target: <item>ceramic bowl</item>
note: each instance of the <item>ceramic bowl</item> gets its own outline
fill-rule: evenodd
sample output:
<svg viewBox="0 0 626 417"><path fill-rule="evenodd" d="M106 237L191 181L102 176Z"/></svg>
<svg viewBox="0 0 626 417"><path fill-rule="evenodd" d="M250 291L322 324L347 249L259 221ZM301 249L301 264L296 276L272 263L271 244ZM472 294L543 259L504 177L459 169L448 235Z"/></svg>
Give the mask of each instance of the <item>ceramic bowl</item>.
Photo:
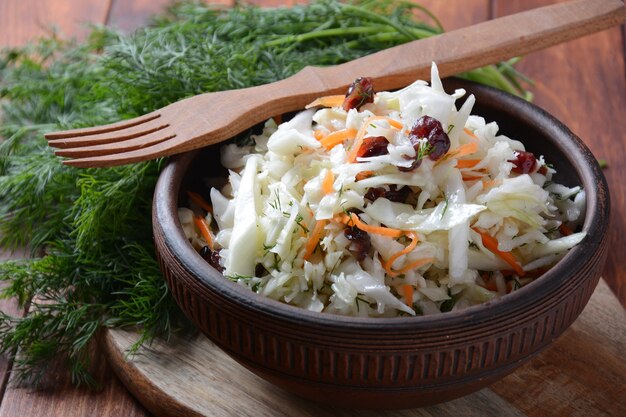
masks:
<svg viewBox="0 0 626 417"><path fill-rule="evenodd" d="M202 190L198 178L225 176L219 165L219 148L214 147L172 158L163 171L156 187L153 210L153 229L160 265L172 294L182 309L204 334L237 361L259 376L296 395L327 404L357 408L404 408L428 405L462 396L488 385L516 369L554 341L580 314L597 284L607 252L607 231L609 215L608 189L601 170L591 152L568 128L540 108L503 92L460 80L450 79L445 82L447 92L461 87L476 95L477 101L473 113L498 122L502 133L524 140L528 149L554 163L558 172L556 180L567 185L582 184L586 192L585 239L543 276L519 290L493 301L459 311L430 316L387 318L355 318L307 311L266 298L226 279L199 256L185 238L177 216L177 207L183 205L186 190Z"/></svg>

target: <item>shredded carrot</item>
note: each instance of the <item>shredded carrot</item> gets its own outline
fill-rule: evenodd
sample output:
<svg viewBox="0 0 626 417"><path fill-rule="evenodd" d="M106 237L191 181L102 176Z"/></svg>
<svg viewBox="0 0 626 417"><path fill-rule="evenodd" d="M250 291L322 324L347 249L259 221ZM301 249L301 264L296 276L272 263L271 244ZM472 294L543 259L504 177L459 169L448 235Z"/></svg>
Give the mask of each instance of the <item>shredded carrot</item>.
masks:
<svg viewBox="0 0 626 417"><path fill-rule="evenodd" d="M356 137L349 152L347 156L347 163L353 163L355 162L360 148L363 143L363 141L367 128L368 124L366 120L361 127L357 133Z"/></svg>
<svg viewBox="0 0 626 417"><path fill-rule="evenodd" d="M409 284L405 284L404 286L403 284L404 295L405 301L408 306L411 307L413 306L413 302L414 288L413 286Z"/></svg>
<svg viewBox="0 0 626 417"><path fill-rule="evenodd" d="M463 128L464 132L470 136L475 139L478 139L476 135L470 130L467 128Z"/></svg>
<svg viewBox="0 0 626 417"><path fill-rule="evenodd" d="M282 115L278 115L273 117L272 118L277 125L280 125L282 122Z"/></svg>
<svg viewBox="0 0 626 417"><path fill-rule="evenodd" d="M371 122L377 120L384 120L388 122L390 126L394 128L399 130L403 128L403 124L401 122L389 117L383 116L374 116L370 118L369 117L368 122Z"/></svg>
<svg viewBox="0 0 626 417"><path fill-rule="evenodd" d="M403 274L409 271L420 267L428 263L433 263L435 262L435 258L424 258L417 260L410 264L397 271L398 274Z"/></svg>
<svg viewBox="0 0 626 417"><path fill-rule="evenodd" d="M451 157L453 156L458 158L459 157L476 153L478 149L478 144L474 142L472 142L460 146L449 153L450 158Z"/></svg>
<svg viewBox="0 0 626 417"><path fill-rule="evenodd" d="M559 226L559 230L563 236L568 236L573 234L573 232L569 227L564 224L562 224Z"/></svg>
<svg viewBox="0 0 626 417"><path fill-rule="evenodd" d="M322 182L321 187L324 194L330 194L334 189L333 190L334 180L334 176L332 170L328 169L327 173Z"/></svg>
<svg viewBox="0 0 626 417"><path fill-rule="evenodd" d="M208 245L211 250L214 250L214 243L210 231L209 226L204 218L200 216L194 215L193 218L195 225L197 226Z"/></svg>
<svg viewBox="0 0 626 417"><path fill-rule="evenodd" d="M480 163L482 161L479 159L467 159L465 160L457 160L456 167L460 169L465 168L471 168Z"/></svg>
<svg viewBox="0 0 626 417"><path fill-rule="evenodd" d="M468 175L463 174L462 176L462 180L465 181L473 181L480 180L484 177L480 176L476 176Z"/></svg>
<svg viewBox="0 0 626 417"><path fill-rule="evenodd" d="M343 129L331 133L319 140L322 145L328 150L332 149L335 146L345 141L345 140L354 139L357 134L357 130L353 129Z"/></svg>
<svg viewBox="0 0 626 417"><path fill-rule="evenodd" d="M483 282L483 283L482 287L488 290L496 292L497 290L497 286L495 281L496 280L491 277L489 273L485 272L481 273L481 275Z"/></svg>
<svg viewBox="0 0 626 417"><path fill-rule="evenodd" d="M305 251L303 257L304 260L308 260L313 253L318 244L321 239L322 234L325 226L328 220L320 220L317 221L309 238L305 246Z"/></svg>
<svg viewBox="0 0 626 417"><path fill-rule="evenodd" d="M358 155L358 152L363 143L363 142L367 129L371 122L378 120L386 120L393 128L400 129L404 126L400 122L394 119L384 116L372 116L365 120L358 132L349 153L348 154L347 159L348 163L354 163Z"/></svg>
<svg viewBox="0 0 626 417"><path fill-rule="evenodd" d="M452 150L448 151L443 158L439 159L436 163L437 165L451 158L457 158L475 153L478 149L478 145L476 142L472 142L460 146Z"/></svg>
<svg viewBox="0 0 626 417"><path fill-rule="evenodd" d="M416 246L418 242L418 239L416 234L412 232L407 232L407 236L411 238L411 243L400 251L396 253L391 256L384 262L383 267L386 271L389 276L394 277L400 274L393 271L392 266L396 259L397 259L401 256L406 254L412 251Z"/></svg>
<svg viewBox="0 0 626 417"><path fill-rule="evenodd" d="M304 107L307 109L318 106L327 107L335 107L342 106L345 99L345 95L329 95L331 96L326 96L318 98L309 104Z"/></svg>
<svg viewBox="0 0 626 417"><path fill-rule="evenodd" d="M355 179L355 181L359 181L364 179L369 178L375 175L375 172L366 170L367 171L362 171L356 174Z"/></svg>
<svg viewBox="0 0 626 417"><path fill-rule="evenodd" d="M472 227L473 230L480 234L483 245L490 251L498 256L502 259L513 268L516 273L521 277L525 275L525 271L521 267L513 253L500 251L498 248L498 241L493 237L486 232L480 229Z"/></svg>
<svg viewBox="0 0 626 417"><path fill-rule="evenodd" d="M482 181L483 185L483 188L485 188L497 186L501 184L501 180L497 179L495 180L484 180Z"/></svg>
<svg viewBox="0 0 626 417"><path fill-rule="evenodd" d="M206 211L210 213L213 211L212 207L203 197L196 193L191 191L187 191L187 194L189 198L192 202Z"/></svg>
<svg viewBox="0 0 626 417"><path fill-rule="evenodd" d="M324 133L320 130L315 130L313 133L314 136L316 140L320 141L325 137Z"/></svg>
<svg viewBox="0 0 626 417"><path fill-rule="evenodd" d="M405 232L401 230L379 226L375 226L366 224L361 221L357 214L351 213L350 217L344 215L342 221L347 224L351 223L360 229L369 233L377 234L392 237L398 237L403 236Z"/></svg>

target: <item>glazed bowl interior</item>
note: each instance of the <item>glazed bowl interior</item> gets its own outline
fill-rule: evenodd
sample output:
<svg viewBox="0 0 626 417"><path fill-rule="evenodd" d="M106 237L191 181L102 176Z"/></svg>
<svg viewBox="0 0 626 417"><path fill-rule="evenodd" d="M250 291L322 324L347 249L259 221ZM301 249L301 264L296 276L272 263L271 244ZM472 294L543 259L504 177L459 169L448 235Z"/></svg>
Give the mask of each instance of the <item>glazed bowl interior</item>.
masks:
<svg viewBox="0 0 626 417"><path fill-rule="evenodd" d="M163 171L156 189L153 216L157 248L166 280L179 304L204 333L238 361L263 377L294 393L313 399L341 405L375 407L380 398L395 397L397 408L429 404L453 398L475 390L505 375L546 346L569 326L582 310L597 283L606 254L609 200L606 182L596 160L583 143L562 124L541 109L520 99L496 90L458 79L446 79L443 84L448 92L461 87L476 96L476 104L472 113L499 124L499 133L522 141L528 149L554 165L557 172L553 180L568 186L580 185L586 190L586 213L582 228L587 234L583 241L540 278L514 292L480 305L436 315L388 318L349 317L308 311L267 298L226 279L194 250L185 236L177 216L177 208L186 204L186 191L191 190L208 197L209 183L226 177L226 171L219 165L219 147L212 147L173 158ZM391 379L387 380L384 364L381 369L382 378L371 378L367 368L359 378L347 374L339 378L331 369L338 360L350 363L349 370L359 366L355 361L378 352L382 358L398 358L398 365L391 365ZM293 364L284 365L279 357L285 349L297 350L296 356L303 365ZM252 351L273 337L277 339L261 355ZM406 378L392 377L399 367L405 372L403 361L407 361ZM310 362L316 360L320 368L312 373ZM225 337L223 326L234 326ZM319 360L310 356L322 349ZM505 353L500 352L500 345L506 345Z"/></svg>

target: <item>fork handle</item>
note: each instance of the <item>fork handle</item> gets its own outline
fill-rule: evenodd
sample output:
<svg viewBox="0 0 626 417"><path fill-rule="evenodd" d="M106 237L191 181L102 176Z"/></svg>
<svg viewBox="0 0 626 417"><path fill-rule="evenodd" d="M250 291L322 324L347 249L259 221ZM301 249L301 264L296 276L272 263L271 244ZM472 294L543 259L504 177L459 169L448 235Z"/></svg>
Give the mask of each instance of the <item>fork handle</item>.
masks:
<svg viewBox="0 0 626 417"><path fill-rule="evenodd" d="M624 3L618 0L575 0L569 2L546 6L492 20L432 37L408 43L375 53L340 65L329 67L308 67L287 80L287 84L297 83L300 91L311 90L311 96L304 98L294 104L294 109L300 108L320 95L342 93L359 76L374 77L377 91L404 87L417 79L430 79L430 65L435 60L442 78L525 54L611 27L624 21L626 14Z"/></svg>
<svg viewBox="0 0 626 417"><path fill-rule="evenodd" d="M524 54L614 26L624 21L626 13L623 2L619 0L574 0L499 18L425 39L411 42L372 54L340 65L327 67L307 67L289 78L272 83L243 89L198 95L184 100L185 104L175 103L169 106L176 119L195 118L187 124L198 125L197 113L187 114L188 109L201 109L204 115L222 113L221 126L216 126L211 117L206 116L205 125L196 129L200 134L172 146L165 143L150 152L145 152L142 158L177 153L220 142L234 136L247 128L276 115L298 110L322 95L344 93L357 76L374 77L376 89L380 91L404 87L417 79L429 79L431 63L435 60L442 78Z"/></svg>

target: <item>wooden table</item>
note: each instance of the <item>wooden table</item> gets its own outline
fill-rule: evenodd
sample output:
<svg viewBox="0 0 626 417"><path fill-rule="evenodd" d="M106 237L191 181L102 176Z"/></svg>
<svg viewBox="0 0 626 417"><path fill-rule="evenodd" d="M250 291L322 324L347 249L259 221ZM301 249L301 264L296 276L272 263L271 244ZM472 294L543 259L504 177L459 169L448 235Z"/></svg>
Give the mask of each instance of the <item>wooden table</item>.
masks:
<svg viewBox="0 0 626 417"><path fill-rule="evenodd" d="M626 87L625 68L626 50L624 42L626 32L623 26L532 54L524 59L519 68L536 81L534 89L535 103L551 112L584 140L598 158L605 159L609 164L605 172L611 190L612 204L611 250L605 271L604 278L623 306L626 306L626 224L622 215L626 210L626 172L623 160L626 150ZM147 22L149 16L161 10L170 0L1 0L0 5L0 47L21 45L46 32L52 25L58 29L62 36L83 38L88 32L84 22L110 25L129 31ZM0 371L2 375L0 417L35 416L146 416L150 415L128 392L115 376L106 362L101 358L94 365L95 372L104 381L101 391L95 392L73 388L61 371L53 372L45 390L37 392L14 385L8 372L12 364L0 359ZM421 0L440 18L447 30L555 2L550 0ZM292 4L294 1L248 0L249 2L265 5ZM542 359L537 358L513 375L520 374L533 367L542 366ZM3 300L0 308L17 314L15 304ZM591 409L600 412L609 412L616 409L600 404ZM542 415L529 406L524 411L528 415ZM563 337L575 343L576 337L567 333ZM584 406L573 411L583 415ZM549 355L557 358L556 346ZM599 382L589 380L588 384L595 384Z"/></svg>

